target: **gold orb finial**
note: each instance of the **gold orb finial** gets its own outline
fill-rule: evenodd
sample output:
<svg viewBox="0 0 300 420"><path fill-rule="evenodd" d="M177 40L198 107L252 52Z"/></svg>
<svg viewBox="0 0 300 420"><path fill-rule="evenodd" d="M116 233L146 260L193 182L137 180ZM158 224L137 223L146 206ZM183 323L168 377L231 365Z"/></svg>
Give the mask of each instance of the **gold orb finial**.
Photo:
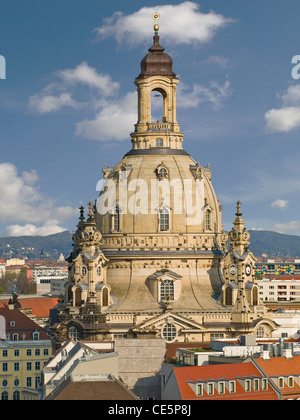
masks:
<svg viewBox="0 0 300 420"><path fill-rule="evenodd" d="M154 30L157 35L159 29L159 25L158 25L157 21L160 17L160 16L157 12L153 14L153 18L155 21Z"/></svg>

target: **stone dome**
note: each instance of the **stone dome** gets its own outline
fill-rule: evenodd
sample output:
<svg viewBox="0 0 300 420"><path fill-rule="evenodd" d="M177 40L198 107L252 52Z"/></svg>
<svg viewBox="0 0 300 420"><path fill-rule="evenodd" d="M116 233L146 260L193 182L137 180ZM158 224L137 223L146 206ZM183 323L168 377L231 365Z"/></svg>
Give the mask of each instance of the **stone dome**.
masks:
<svg viewBox="0 0 300 420"><path fill-rule="evenodd" d="M144 78L156 75L166 76L172 78L177 76L172 70L173 64L173 60L168 54L164 53L165 49L159 44L159 37L156 33L153 38L154 42L153 46L148 50L150 52L141 60L141 72L138 78Z"/></svg>

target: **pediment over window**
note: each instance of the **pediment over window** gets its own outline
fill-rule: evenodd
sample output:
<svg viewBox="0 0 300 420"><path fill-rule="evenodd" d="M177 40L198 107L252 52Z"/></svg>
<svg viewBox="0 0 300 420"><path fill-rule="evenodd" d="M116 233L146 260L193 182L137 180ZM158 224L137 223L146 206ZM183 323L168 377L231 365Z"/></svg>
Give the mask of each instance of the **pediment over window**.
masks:
<svg viewBox="0 0 300 420"><path fill-rule="evenodd" d="M148 331L155 331L159 337L165 338L167 342L175 341L179 334L190 333L194 332L197 333L201 332L205 332L206 330L202 325L192 320L181 315L176 314L171 312L167 312L149 320L143 322L136 326L133 330L133 332L138 333L142 333Z"/></svg>

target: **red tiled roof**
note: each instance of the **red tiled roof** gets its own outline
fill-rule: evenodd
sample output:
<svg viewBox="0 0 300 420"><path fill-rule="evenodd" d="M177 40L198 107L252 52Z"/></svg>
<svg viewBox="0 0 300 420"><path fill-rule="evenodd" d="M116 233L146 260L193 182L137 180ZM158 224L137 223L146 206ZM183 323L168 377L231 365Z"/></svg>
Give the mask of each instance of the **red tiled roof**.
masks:
<svg viewBox="0 0 300 420"><path fill-rule="evenodd" d="M246 392L240 383L235 379L238 377L262 377L262 376L253 364L249 362L245 363L227 364L181 367L175 367L174 371L182 400L205 399L210 399L214 400L219 399L245 400L272 399L277 399L275 392L270 387L265 391L254 391ZM225 394L221 395L215 392L214 395L209 395L204 391L202 396L197 396L190 386L187 381L193 381L201 383L201 381L214 380L223 380L224 378L228 380L236 380L236 392L231 393L226 389Z"/></svg>
<svg viewBox="0 0 300 420"><path fill-rule="evenodd" d="M6 334L11 334L16 333L20 335L19 339L23 341L23 334L25 340L33 340L33 332L40 332L40 340L48 340L49 338L44 328L43 328L37 324L18 309L10 309L7 307L3 308L0 308L0 316L4 317L6 325ZM12 325L12 321L15 323Z"/></svg>
<svg viewBox="0 0 300 420"><path fill-rule="evenodd" d="M18 301L21 305L21 309L26 309L30 308L32 309L32 313L35 317L40 318L48 317L50 309L53 309L57 304L58 300L57 296L56 298L44 297L40 297L42 298L19 298ZM8 303L8 300L0 300L0 308L2 307L6 307Z"/></svg>
<svg viewBox="0 0 300 420"><path fill-rule="evenodd" d="M295 356L294 354L293 358L289 359L285 357L274 357L269 360L257 359L257 363L262 367L265 373L269 376L287 376L295 374L300 375L300 356Z"/></svg>

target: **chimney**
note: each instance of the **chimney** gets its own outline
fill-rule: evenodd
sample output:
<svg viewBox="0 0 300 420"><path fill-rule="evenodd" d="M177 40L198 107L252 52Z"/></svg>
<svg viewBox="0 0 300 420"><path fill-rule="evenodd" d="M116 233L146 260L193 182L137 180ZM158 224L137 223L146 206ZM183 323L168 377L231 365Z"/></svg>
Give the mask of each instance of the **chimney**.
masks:
<svg viewBox="0 0 300 420"><path fill-rule="evenodd" d="M293 358L292 349L290 348L287 348L283 349L283 356L287 359L291 359Z"/></svg>
<svg viewBox="0 0 300 420"><path fill-rule="evenodd" d="M263 350L261 353L261 358L264 360L270 360L270 352L267 350Z"/></svg>

